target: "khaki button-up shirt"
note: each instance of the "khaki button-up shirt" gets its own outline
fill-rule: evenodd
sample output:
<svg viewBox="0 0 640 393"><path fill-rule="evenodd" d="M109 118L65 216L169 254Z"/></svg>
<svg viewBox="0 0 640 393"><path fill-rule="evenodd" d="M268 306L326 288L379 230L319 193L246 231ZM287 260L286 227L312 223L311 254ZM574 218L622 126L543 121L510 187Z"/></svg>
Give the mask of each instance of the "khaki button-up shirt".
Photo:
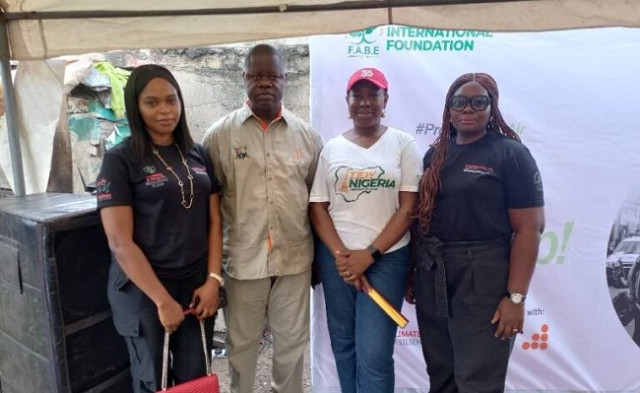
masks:
<svg viewBox="0 0 640 393"><path fill-rule="evenodd" d="M236 279L247 280L302 273L310 268L313 257L313 243L308 216L308 204L309 194L322 145L320 137L307 123L283 108L281 116L262 129L263 122L254 115L247 103L243 107L227 115L212 125L205 135L203 143L210 152L216 175L222 187L221 211L223 222L223 263L226 273Z"/></svg>

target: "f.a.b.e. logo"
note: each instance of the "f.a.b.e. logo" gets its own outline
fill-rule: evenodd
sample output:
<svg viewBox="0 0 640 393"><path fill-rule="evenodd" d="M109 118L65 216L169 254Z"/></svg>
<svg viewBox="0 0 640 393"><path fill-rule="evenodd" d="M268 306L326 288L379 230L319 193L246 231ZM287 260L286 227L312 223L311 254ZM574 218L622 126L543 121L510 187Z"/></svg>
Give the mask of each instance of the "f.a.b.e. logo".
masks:
<svg viewBox="0 0 640 393"><path fill-rule="evenodd" d="M377 57L380 53L380 48L378 41L384 31L380 28L372 28L374 27L350 33L348 35L349 44L347 49L349 57Z"/></svg>

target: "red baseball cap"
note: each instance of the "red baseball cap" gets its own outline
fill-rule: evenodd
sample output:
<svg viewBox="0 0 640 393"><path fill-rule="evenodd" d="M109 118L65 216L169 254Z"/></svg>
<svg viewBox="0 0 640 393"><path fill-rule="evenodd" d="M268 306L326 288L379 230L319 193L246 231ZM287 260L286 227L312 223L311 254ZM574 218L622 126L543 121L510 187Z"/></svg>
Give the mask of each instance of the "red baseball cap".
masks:
<svg viewBox="0 0 640 393"><path fill-rule="evenodd" d="M353 73L349 80L347 84L347 92L352 88L354 84L362 80L366 80L383 89L388 89L388 82L384 74L380 70L370 67L360 69Z"/></svg>

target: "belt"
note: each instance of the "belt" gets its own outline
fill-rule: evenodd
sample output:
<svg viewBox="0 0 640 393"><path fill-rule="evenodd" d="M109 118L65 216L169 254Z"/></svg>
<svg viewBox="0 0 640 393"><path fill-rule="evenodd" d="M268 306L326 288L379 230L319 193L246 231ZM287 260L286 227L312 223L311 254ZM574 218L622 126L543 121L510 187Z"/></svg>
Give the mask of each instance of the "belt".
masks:
<svg viewBox="0 0 640 393"><path fill-rule="evenodd" d="M433 236L432 237L422 238L418 241L418 247L417 252L421 267L426 270L433 270L434 264L436 268L435 279L435 293L436 311L438 316L447 319L450 317L447 288L446 272L444 258L444 249L460 249L481 250L507 244L511 237L504 236L499 238L483 241L457 241L445 242Z"/></svg>
<svg viewBox="0 0 640 393"><path fill-rule="evenodd" d="M435 237L421 238L418 247L418 255L420 259L420 266L426 270L432 270L435 263L436 266L435 281L435 291L436 311L438 316L447 319L449 318L449 312L447 291L446 282L446 275L443 254L444 242Z"/></svg>

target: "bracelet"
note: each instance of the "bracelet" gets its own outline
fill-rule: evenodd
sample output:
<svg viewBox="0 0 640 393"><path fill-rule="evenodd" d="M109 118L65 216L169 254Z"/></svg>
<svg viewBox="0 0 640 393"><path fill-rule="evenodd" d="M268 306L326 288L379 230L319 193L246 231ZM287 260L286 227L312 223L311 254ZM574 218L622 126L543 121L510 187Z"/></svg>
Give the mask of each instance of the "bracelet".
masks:
<svg viewBox="0 0 640 393"><path fill-rule="evenodd" d="M216 273L210 272L208 275L208 277L212 278L218 281L221 287L224 286L225 282L224 278Z"/></svg>

